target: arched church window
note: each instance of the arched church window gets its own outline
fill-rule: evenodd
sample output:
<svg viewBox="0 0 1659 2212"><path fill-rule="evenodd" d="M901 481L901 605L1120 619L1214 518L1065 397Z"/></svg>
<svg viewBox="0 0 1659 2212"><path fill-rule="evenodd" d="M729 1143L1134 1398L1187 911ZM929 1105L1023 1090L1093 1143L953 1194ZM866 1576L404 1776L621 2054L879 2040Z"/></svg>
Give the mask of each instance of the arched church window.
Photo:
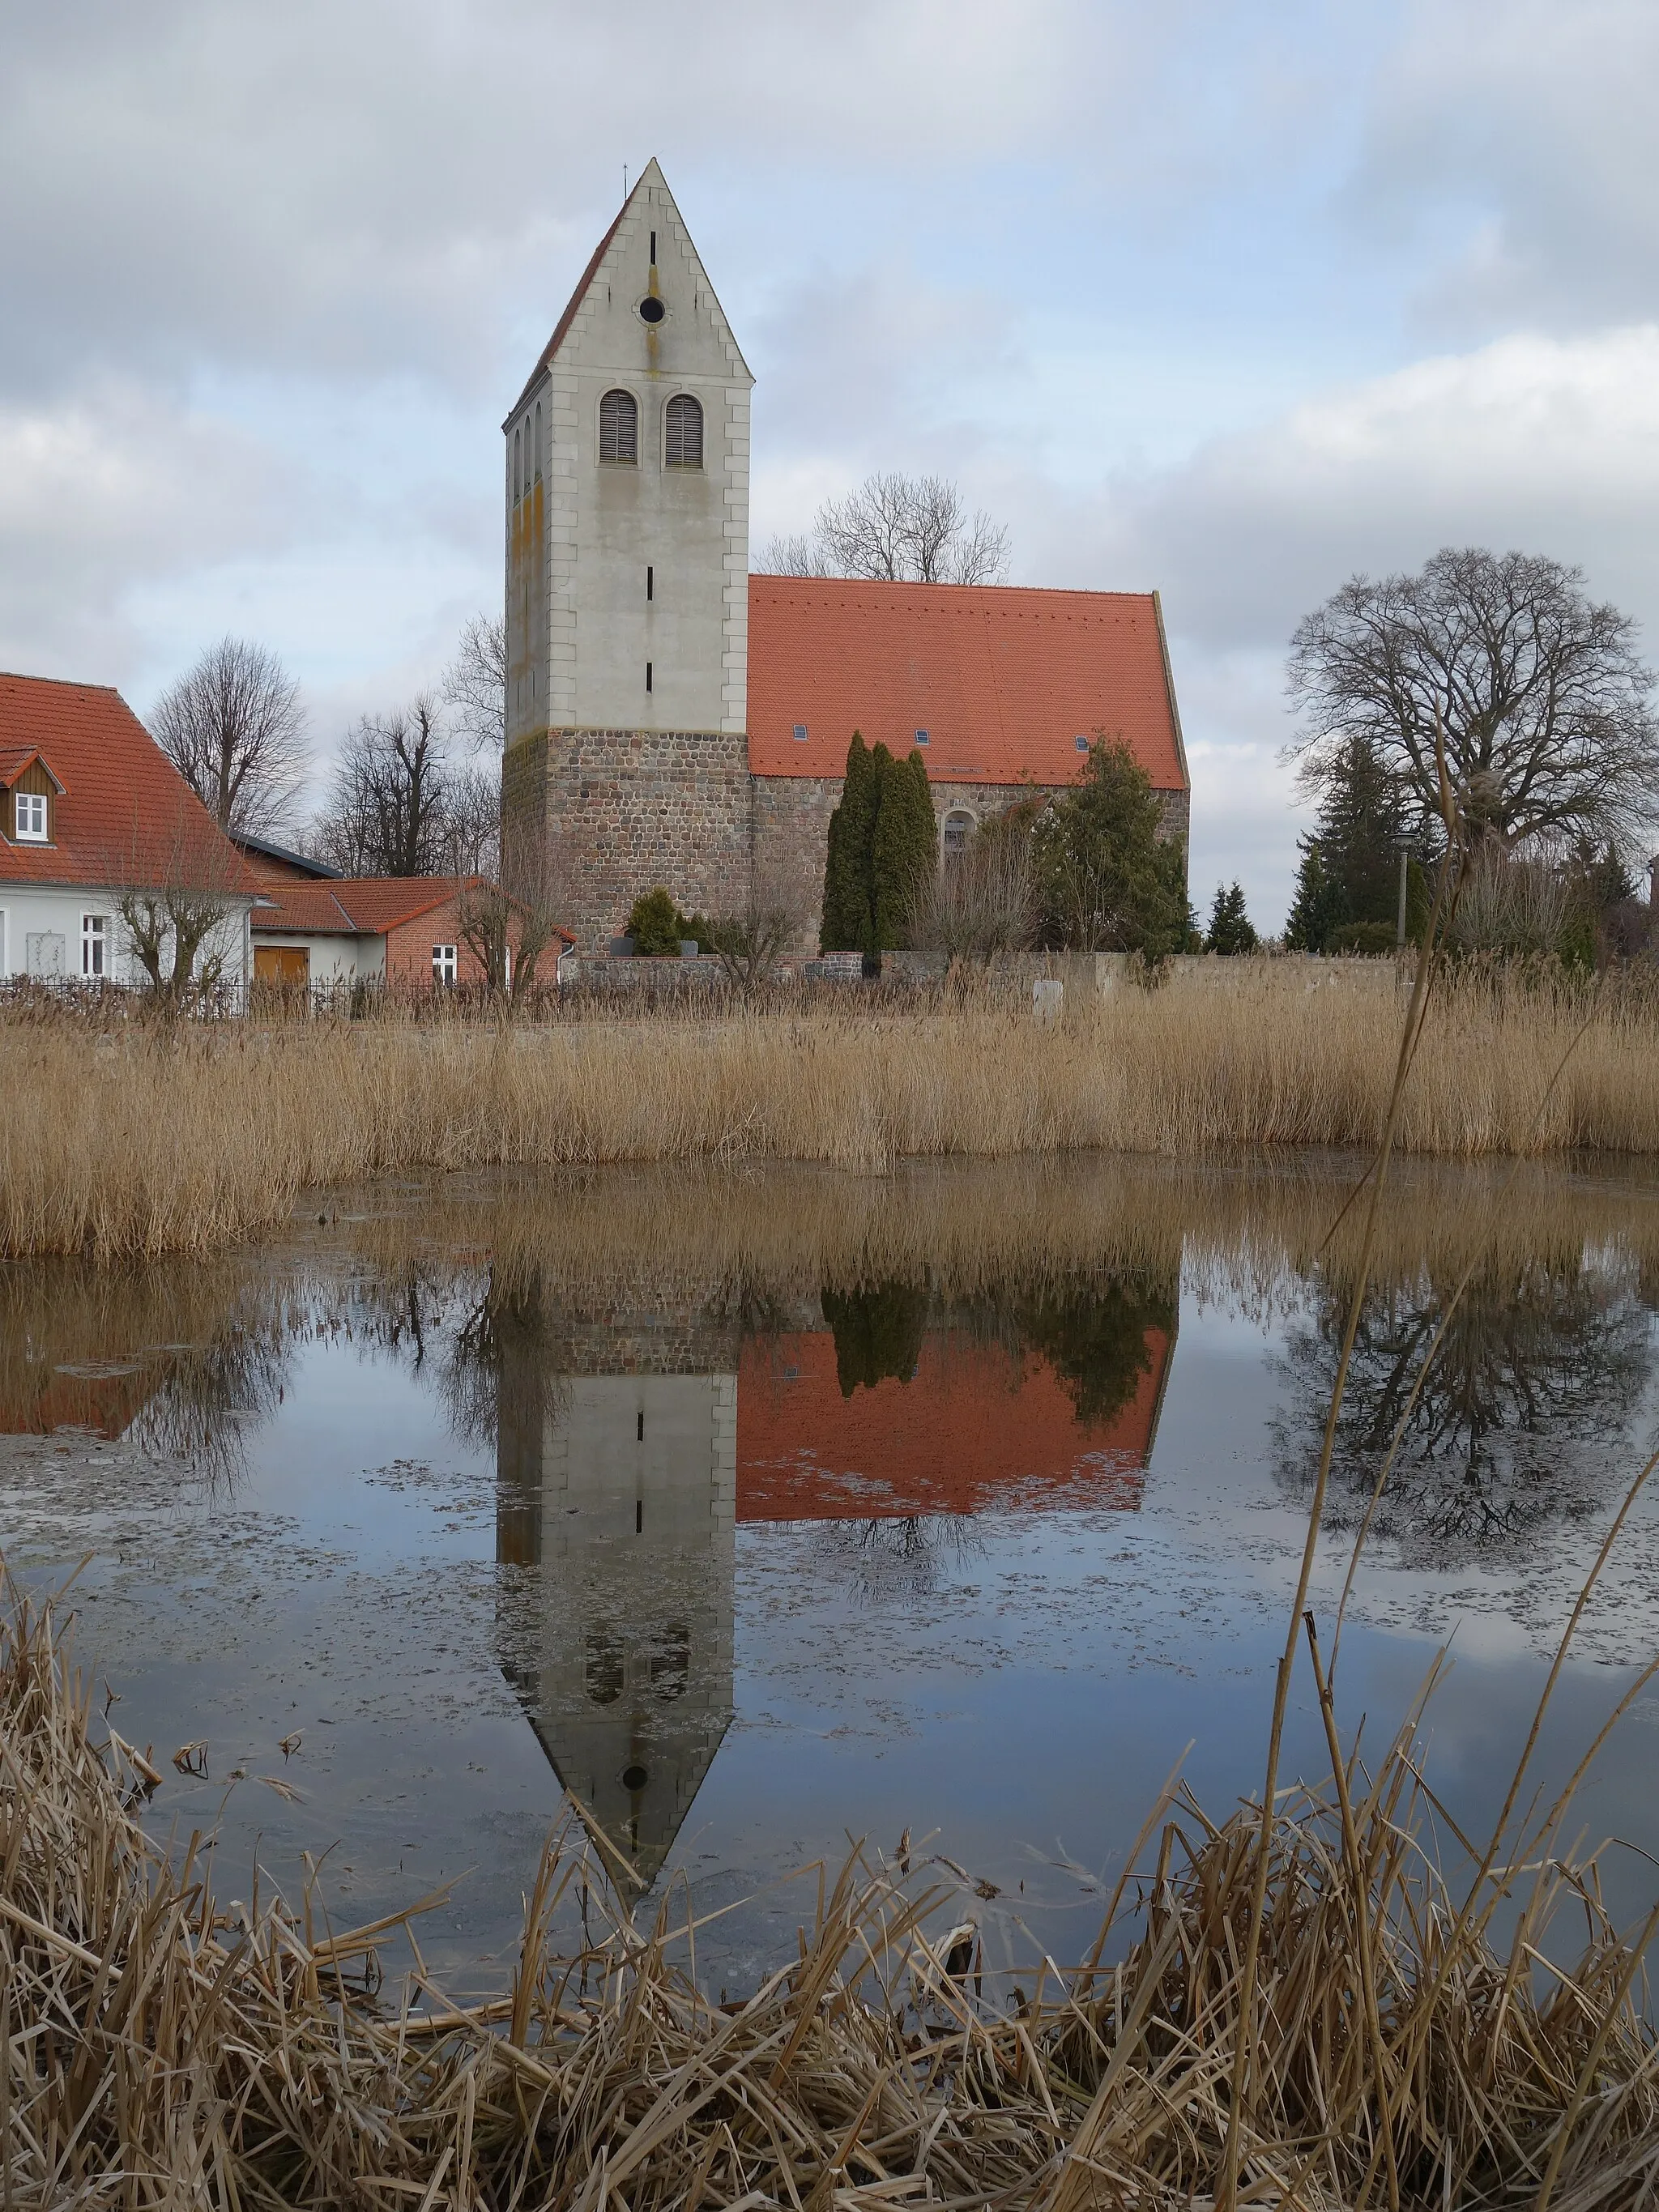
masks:
<svg viewBox="0 0 1659 2212"><path fill-rule="evenodd" d="M533 477L535 481L540 481L543 474L542 458L542 404L538 401L535 408L533 446Z"/></svg>
<svg viewBox="0 0 1659 2212"><path fill-rule="evenodd" d="M679 394L671 398L666 405L665 433L665 465L671 468L701 469L703 464L703 414L700 402L691 395Z"/></svg>
<svg viewBox="0 0 1659 2212"><path fill-rule="evenodd" d="M634 397L626 391L613 388L602 397L599 411L599 461L606 464L638 465L638 409Z"/></svg>
<svg viewBox="0 0 1659 2212"><path fill-rule="evenodd" d="M947 855L963 852L975 825L974 817L964 810L952 810L945 818L943 831L943 848Z"/></svg>

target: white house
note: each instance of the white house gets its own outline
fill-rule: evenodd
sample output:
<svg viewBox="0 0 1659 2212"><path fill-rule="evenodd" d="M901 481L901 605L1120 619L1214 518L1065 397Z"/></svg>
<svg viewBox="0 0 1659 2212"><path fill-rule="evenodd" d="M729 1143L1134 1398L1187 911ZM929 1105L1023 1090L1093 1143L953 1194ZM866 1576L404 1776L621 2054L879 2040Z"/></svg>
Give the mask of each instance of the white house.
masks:
<svg viewBox="0 0 1659 2212"><path fill-rule="evenodd" d="M206 969L228 982L246 984L252 969L250 919L259 889L241 854L231 844L118 693L112 689L0 673L0 976L138 981L144 975L120 911L143 896L164 924L163 972L172 972L171 921L186 913L210 917L195 972Z"/></svg>

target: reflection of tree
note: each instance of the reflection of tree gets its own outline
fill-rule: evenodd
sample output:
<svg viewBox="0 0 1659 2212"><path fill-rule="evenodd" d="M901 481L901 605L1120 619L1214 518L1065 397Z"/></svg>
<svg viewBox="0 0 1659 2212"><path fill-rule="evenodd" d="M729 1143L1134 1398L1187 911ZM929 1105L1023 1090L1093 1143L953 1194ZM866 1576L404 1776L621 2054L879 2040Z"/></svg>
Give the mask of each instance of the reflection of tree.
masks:
<svg viewBox="0 0 1659 2212"><path fill-rule="evenodd" d="M1042 1356L1056 1373L1072 1400L1080 1424L1095 1425L1109 1421L1130 1400L1153 1363L1147 1334L1156 1331L1173 1339L1178 1316L1178 1282L1175 1276L1126 1274L1103 1281L1092 1279L1051 1287L1016 1304L1012 1315L1024 1346Z"/></svg>
<svg viewBox="0 0 1659 2212"><path fill-rule="evenodd" d="M1575 1259L1566 1263L1530 1260L1516 1274L1470 1285L1425 1380L1373 1526L1437 1564L1474 1548L1523 1539L1553 1521L1589 1511L1600 1498L1605 1452L1586 1460L1579 1447L1600 1444L1633 1409L1649 1365L1649 1318L1621 1273ZM1368 1302L1354 1347L1334 1461L1334 1521L1351 1525L1364 1509L1443 1310L1440 1292L1425 1283L1377 1292ZM1278 1424L1279 1480L1287 1489L1306 1492L1316 1468L1346 1309L1346 1290L1326 1282L1312 1319L1291 1329L1282 1361L1292 1393Z"/></svg>
<svg viewBox="0 0 1659 2212"><path fill-rule="evenodd" d="M843 1295L826 1289L822 1294L822 1310L834 1334L838 1380L843 1397L850 1398L859 1386L872 1389L890 1376L907 1384L915 1371L928 1316L929 1295L926 1287L890 1281Z"/></svg>
<svg viewBox="0 0 1659 2212"><path fill-rule="evenodd" d="M928 1596L934 1592L942 1563L981 1553L983 1546L970 1518L959 1515L909 1515L897 1516L828 1522L817 1525L817 1542L826 1563L846 1571L860 1595L867 1599Z"/></svg>
<svg viewBox="0 0 1659 2212"><path fill-rule="evenodd" d="M144 1452L184 1463L215 1492L230 1493L243 1471L247 1436L270 1418L283 1395L292 1365L292 1347L276 1316L267 1313L245 1318L221 1336L201 1346L170 1347L160 1357L167 1363L158 1385L126 1431L127 1439Z"/></svg>
<svg viewBox="0 0 1659 2212"><path fill-rule="evenodd" d="M291 1366L286 1292L280 1281L252 1279L245 1256L230 1253L204 1261L159 1260L138 1269L111 1268L78 1261L49 1261L0 1268L0 1430L39 1433L63 1425L125 1438L143 1451L185 1464L215 1491L233 1486L241 1471L248 1432L269 1415L283 1393Z"/></svg>
<svg viewBox="0 0 1659 2212"><path fill-rule="evenodd" d="M439 1385L453 1430L460 1441L480 1450L495 1450L507 1429L526 1437L538 1437L548 1418L556 1408L561 1386L562 1333L546 1302L539 1268L503 1278L492 1269L446 1348Z"/></svg>

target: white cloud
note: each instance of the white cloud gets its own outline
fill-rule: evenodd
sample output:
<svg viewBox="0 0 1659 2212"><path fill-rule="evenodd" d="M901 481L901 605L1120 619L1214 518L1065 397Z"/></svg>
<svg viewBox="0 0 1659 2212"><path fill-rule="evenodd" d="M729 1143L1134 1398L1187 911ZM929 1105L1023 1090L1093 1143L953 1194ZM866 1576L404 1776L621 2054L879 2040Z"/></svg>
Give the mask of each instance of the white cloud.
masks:
<svg viewBox="0 0 1659 2212"><path fill-rule="evenodd" d="M1378 64L1344 205L1364 231L1408 248L1423 264L1415 289L1421 310L1437 327L1468 334L1522 322L1566 329L1650 314L1659 274L1659 137L1653 126L1653 87L1659 76L1659 14L1644 0L1410 0L1397 38Z"/></svg>
<svg viewBox="0 0 1659 2212"><path fill-rule="evenodd" d="M248 547L280 542L288 499L266 453L255 441L226 423L163 403L130 384L108 383L81 399L46 407L0 407L0 665L29 672L112 681L127 672L137 644L129 599L139 580L183 575Z"/></svg>

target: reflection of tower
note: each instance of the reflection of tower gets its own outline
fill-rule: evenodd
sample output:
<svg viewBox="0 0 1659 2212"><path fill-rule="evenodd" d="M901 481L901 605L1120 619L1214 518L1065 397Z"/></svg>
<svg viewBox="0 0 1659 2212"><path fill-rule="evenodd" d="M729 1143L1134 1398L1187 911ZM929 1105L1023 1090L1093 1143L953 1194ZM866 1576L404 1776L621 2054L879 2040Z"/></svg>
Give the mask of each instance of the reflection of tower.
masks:
<svg viewBox="0 0 1659 2212"><path fill-rule="evenodd" d="M545 1341L502 1341L498 1459L498 1559L539 1569L532 1616L507 1667L562 1784L581 1802L647 1886L662 1865L732 1718L737 1389L734 1374L613 1374L569 1377L554 1393L530 1364L546 1358Z"/></svg>

